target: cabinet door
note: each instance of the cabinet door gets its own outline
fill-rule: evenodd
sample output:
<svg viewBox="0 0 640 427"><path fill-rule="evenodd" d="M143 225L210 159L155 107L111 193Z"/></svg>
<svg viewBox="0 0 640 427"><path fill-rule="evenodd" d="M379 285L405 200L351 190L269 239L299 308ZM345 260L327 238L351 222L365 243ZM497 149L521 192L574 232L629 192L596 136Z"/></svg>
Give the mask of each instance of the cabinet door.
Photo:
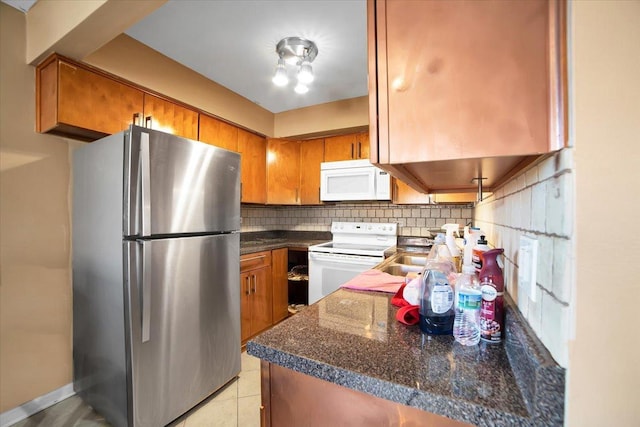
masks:
<svg viewBox="0 0 640 427"><path fill-rule="evenodd" d="M288 316L288 248L280 248L272 251L272 264L271 268L272 276L273 302L272 308L273 312L273 323L276 323L284 319Z"/></svg>
<svg viewBox="0 0 640 427"><path fill-rule="evenodd" d="M243 343L251 337L252 298L251 291L251 272L245 272L240 274L240 294L241 308L240 306L241 314L241 340Z"/></svg>
<svg viewBox="0 0 640 427"><path fill-rule="evenodd" d="M215 118L204 114L200 114L199 123L199 141L203 142L233 151L238 151L238 128L221 120Z"/></svg>
<svg viewBox="0 0 640 427"><path fill-rule="evenodd" d="M470 1L422 1L398 0L376 2L377 46L378 61L377 68L378 94L377 101L379 121L378 140L380 163L399 164L427 161L538 154L550 151L550 99L560 93L550 87L550 75L555 74L552 54L558 53L549 47L549 40L555 36L550 22L550 6L558 3L553 0L533 0L517 2L505 2L500 0Z"/></svg>
<svg viewBox="0 0 640 427"><path fill-rule="evenodd" d="M302 141L300 145L300 199L299 201L301 205L316 205L321 204L320 197L320 166L324 159L324 152L325 150L324 139L314 139L316 140Z"/></svg>
<svg viewBox="0 0 640 427"><path fill-rule="evenodd" d="M355 150L357 154L357 159L369 159L370 149L370 143L369 132L363 132L356 135L355 146Z"/></svg>
<svg viewBox="0 0 640 427"><path fill-rule="evenodd" d="M195 111L165 100L153 95L144 94L144 126L153 129L158 130L191 139L197 140L198 136L198 113Z"/></svg>
<svg viewBox="0 0 640 427"><path fill-rule="evenodd" d="M332 161L349 160L357 159L357 151L356 134L348 134L346 135L342 135L326 138L325 139L325 146L324 161L328 162Z"/></svg>
<svg viewBox="0 0 640 427"><path fill-rule="evenodd" d="M462 192L440 193L427 194L419 192L400 180L394 178L392 203L397 204L436 204L459 203L474 203L478 201L478 196L477 192ZM491 192L483 192L483 199L492 194Z"/></svg>
<svg viewBox="0 0 640 427"><path fill-rule="evenodd" d="M271 267L264 267L250 272L251 306L251 335L254 335L268 328L273 325L272 300L273 302L272 294L271 271Z"/></svg>
<svg viewBox="0 0 640 427"><path fill-rule="evenodd" d="M270 204L298 204L300 193L300 142L277 139L269 139L267 142L267 202Z"/></svg>
<svg viewBox="0 0 640 427"><path fill-rule="evenodd" d="M238 128L238 151L241 155L241 176L242 190L241 201L245 203L257 203L266 204L266 139Z"/></svg>
<svg viewBox="0 0 640 427"><path fill-rule="evenodd" d="M39 132L50 132L90 139L95 139L122 131L132 124L136 113L141 113L143 109L143 92L102 75L65 61L55 58L37 67L37 127Z"/></svg>
<svg viewBox="0 0 640 427"><path fill-rule="evenodd" d="M393 179L393 195L392 199L393 203L398 204L427 204L431 203L431 199L429 194L422 193L415 190L411 187L405 183L397 179Z"/></svg>

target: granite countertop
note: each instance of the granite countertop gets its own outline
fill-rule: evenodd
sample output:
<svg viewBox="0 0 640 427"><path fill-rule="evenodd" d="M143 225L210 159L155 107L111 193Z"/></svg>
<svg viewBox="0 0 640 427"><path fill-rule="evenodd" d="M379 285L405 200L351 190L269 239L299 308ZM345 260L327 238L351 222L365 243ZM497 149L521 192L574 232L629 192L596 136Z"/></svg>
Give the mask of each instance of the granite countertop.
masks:
<svg viewBox="0 0 640 427"><path fill-rule="evenodd" d="M264 231L262 232L245 232L241 233L240 250L241 255L275 249L284 248L308 248L309 246L329 241L333 238L330 232L296 231Z"/></svg>
<svg viewBox="0 0 640 427"><path fill-rule="evenodd" d="M394 319L397 308L390 304L391 294L340 289L250 341L247 345L248 353L269 362L349 388L457 420L481 426L508 425L539 426L562 425L564 409L564 370L558 366L534 335L509 298L506 302L506 341L500 344L489 344L482 342L478 346L466 347L455 342L452 336L430 336L422 334L418 326L405 326Z"/></svg>

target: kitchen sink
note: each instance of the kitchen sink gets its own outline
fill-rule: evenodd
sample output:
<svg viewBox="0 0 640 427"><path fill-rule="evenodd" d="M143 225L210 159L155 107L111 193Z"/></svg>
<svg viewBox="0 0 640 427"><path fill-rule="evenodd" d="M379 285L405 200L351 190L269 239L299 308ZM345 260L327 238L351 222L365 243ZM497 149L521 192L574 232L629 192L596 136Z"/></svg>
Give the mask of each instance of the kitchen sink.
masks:
<svg viewBox="0 0 640 427"><path fill-rule="evenodd" d="M426 263L427 255L423 254L418 255L414 254L409 254L402 252L400 252L388 258L377 266L375 267L379 270L395 276L405 277L410 273L417 273L422 272Z"/></svg>
<svg viewBox="0 0 640 427"><path fill-rule="evenodd" d="M423 266L426 264L427 256L422 256L402 254L396 257L394 262L398 264L413 265Z"/></svg>
<svg viewBox="0 0 640 427"><path fill-rule="evenodd" d="M385 266L380 270L392 275L399 276L405 276L411 272L421 272L424 267L420 266L400 264L390 264Z"/></svg>

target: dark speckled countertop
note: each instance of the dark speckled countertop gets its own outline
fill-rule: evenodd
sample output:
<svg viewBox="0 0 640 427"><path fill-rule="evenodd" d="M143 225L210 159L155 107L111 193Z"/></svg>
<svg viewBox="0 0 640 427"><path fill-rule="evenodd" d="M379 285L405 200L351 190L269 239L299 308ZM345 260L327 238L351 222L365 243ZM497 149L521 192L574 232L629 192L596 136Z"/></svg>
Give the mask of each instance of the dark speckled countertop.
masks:
<svg viewBox="0 0 640 427"><path fill-rule="evenodd" d="M309 246L329 241L333 238L330 232L296 231L279 231L247 232L241 233L240 250L240 255L257 252L282 248L308 248Z"/></svg>
<svg viewBox="0 0 640 427"><path fill-rule="evenodd" d="M482 343L474 347L464 347L454 341L452 336L429 336L422 334L417 326L405 326L395 320L396 307L390 304L391 294L340 289L250 341L246 346L249 353L266 361L362 392L461 421L481 426L512 425L535 426L562 425L564 409L564 370L558 366L534 335L508 298L506 310L506 341L500 345Z"/></svg>

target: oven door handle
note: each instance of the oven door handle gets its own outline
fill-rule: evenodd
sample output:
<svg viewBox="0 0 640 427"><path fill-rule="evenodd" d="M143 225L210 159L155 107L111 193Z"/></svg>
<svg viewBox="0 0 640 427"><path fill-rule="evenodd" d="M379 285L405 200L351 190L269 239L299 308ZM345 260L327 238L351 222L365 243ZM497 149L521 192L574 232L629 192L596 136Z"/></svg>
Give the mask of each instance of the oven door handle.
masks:
<svg viewBox="0 0 640 427"><path fill-rule="evenodd" d="M310 252L308 257L312 260L322 262L329 262L333 264L348 264L355 265L353 264L364 265L375 265L383 261L379 260L374 257L358 256L354 255L332 254L318 253Z"/></svg>

